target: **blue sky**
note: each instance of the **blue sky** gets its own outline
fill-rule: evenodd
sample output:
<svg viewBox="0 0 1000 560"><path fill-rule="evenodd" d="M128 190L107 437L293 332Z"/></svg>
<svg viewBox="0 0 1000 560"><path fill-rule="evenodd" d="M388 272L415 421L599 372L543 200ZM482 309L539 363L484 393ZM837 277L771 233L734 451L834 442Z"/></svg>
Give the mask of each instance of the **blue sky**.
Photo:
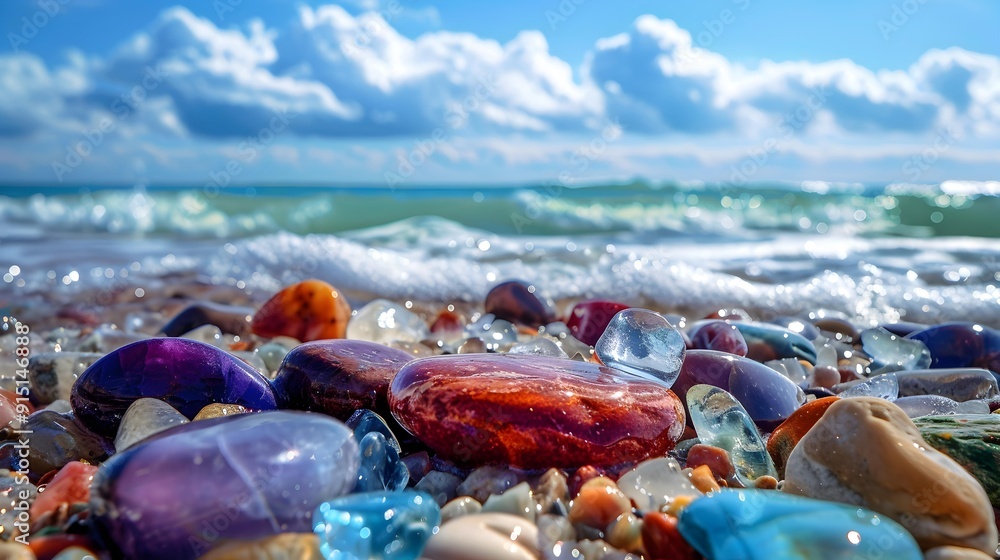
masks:
<svg viewBox="0 0 1000 560"><path fill-rule="evenodd" d="M1000 175L1000 3L988 0L804 1L715 0L700 2L566 0L483 3L453 1L361 0L341 3L246 0L113 2L109 0L8 0L0 5L0 23L6 38L0 45L0 179L6 183L91 184L366 184L399 187L439 184L516 184L556 181L567 184L630 179L745 182L757 181L934 182L946 179L990 180Z"/></svg>

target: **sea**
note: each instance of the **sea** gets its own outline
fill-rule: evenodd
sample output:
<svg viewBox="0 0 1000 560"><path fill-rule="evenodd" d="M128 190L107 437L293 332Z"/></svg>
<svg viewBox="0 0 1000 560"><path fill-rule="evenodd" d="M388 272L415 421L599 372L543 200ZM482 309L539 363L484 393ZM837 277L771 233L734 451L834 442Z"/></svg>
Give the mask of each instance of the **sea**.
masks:
<svg viewBox="0 0 1000 560"><path fill-rule="evenodd" d="M102 285L139 296L178 277L245 291L259 301L285 285L308 278L320 278L345 291L356 305L378 297L419 302L479 302L497 282L522 279L558 302L600 297L698 318L718 309L741 308L758 318L826 313L847 317L862 326L901 321L932 323L961 320L1000 328L1000 182L947 181L935 184L844 184L815 181L740 185L701 183L651 183L639 181L577 187L554 184L504 187L347 188L262 186L237 188L148 186L0 187L0 308L62 305Z"/></svg>

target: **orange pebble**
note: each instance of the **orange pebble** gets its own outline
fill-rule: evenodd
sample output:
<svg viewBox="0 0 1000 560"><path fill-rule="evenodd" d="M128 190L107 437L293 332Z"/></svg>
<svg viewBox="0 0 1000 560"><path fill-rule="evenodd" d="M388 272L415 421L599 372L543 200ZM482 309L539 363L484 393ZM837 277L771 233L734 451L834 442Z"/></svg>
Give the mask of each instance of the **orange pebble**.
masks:
<svg viewBox="0 0 1000 560"><path fill-rule="evenodd" d="M717 479L727 480L736 473L728 452L724 449L706 444L697 444L691 447L687 455L687 466L693 469L703 465L708 467Z"/></svg>
<svg viewBox="0 0 1000 560"><path fill-rule="evenodd" d="M570 521L582 523L591 527L603 529L624 513L631 511L631 502L621 491L613 481L605 477L597 477L586 482L581 488L579 495L573 500L569 514Z"/></svg>
<svg viewBox="0 0 1000 560"><path fill-rule="evenodd" d="M29 512L31 519L37 519L46 513L55 512L62 504L85 503L90 501L90 488L94 474L97 470L97 466L75 461L63 466L39 494L30 507Z"/></svg>
<svg viewBox="0 0 1000 560"><path fill-rule="evenodd" d="M657 512L650 512L643 516L642 540L646 553L645 557L652 560L693 560L701 558L697 553L687 542L680 533L677 525L679 520L673 516Z"/></svg>
<svg viewBox="0 0 1000 560"><path fill-rule="evenodd" d="M715 476L710 468L706 465L700 465L692 470L688 475L693 485L699 490L704 493L719 491L720 487L716 481Z"/></svg>
<svg viewBox="0 0 1000 560"><path fill-rule="evenodd" d="M830 405L837 401L840 397L826 397L805 403L773 431L767 442L767 449L774 462L779 474L783 476L786 461L797 443L819 420Z"/></svg>
<svg viewBox="0 0 1000 560"><path fill-rule="evenodd" d="M326 339L345 338L346 328L351 315L351 309L346 299L336 288L325 282L313 279L305 281L286 287L268 300L254 316L251 325L252 332L259 336L271 338L279 336L288 336L303 342Z"/></svg>

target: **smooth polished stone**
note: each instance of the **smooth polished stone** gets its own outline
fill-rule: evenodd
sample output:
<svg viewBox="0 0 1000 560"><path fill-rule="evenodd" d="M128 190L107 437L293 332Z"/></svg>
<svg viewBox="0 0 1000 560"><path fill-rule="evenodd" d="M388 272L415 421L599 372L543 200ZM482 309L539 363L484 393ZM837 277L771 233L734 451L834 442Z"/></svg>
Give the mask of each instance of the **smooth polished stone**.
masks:
<svg viewBox="0 0 1000 560"><path fill-rule="evenodd" d="M682 511L678 526L680 532L693 547L708 558L732 560L771 560L780 558L819 560L867 558L891 558L895 560L924 560L920 548L904 528L888 518L866 509L787 495L775 491L723 490L714 495L696 500Z"/></svg>
<svg viewBox="0 0 1000 560"><path fill-rule="evenodd" d="M602 530L621 515L630 512L631 508L630 500L611 479L601 476L592 479L583 484L577 496L573 499L568 516L569 520L574 523L580 523L596 529Z"/></svg>
<svg viewBox="0 0 1000 560"><path fill-rule="evenodd" d="M29 513L33 523L38 523L44 516L52 514L62 506L89 502L90 494L90 488L97 466L76 461L66 464L45 486L43 492L38 493L36 498L31 504Z"/></svg>
<svg viewBox="0 0 1000 560"><path fill-rule="evenodd" d="M905 370L924 369L930 367L932 355L924 343L918 340L901 337L879 327L862 331L861 336L863 350L873 358L872 370L879 369L884 372Z"/></svg>
<svg viewBox="0 0 1000 560"><path fill-rule="evenodd" d="M254 540L238 541L230 541L215 547L198 560L324 560L319 549L319 540L317 535L313 533L284 533Z"/></svg>
<svg viewBox="0 0 1000 560"><path fill-rule="evenodd" d="M491 314L486 314L477 321L467 327L467 333L481 340L484 346L484 351L493 352L499 352L506 351L518 342L518 328L511 322L498 318ZM458 353L466 353L460 348Z"/></svg>
<svg viewBox="0 0 1000 560"><path fill-rule="evenodd" d="M57 470L74 461L100 462L114 452L110 441L93 433L76 421L72 413L60 413L48 410L41 410L30 415L21 430L30 435L10 434L11 439L0 446L0 450L10 450L12 463L2 465L16 471L18 460L24 451L17 448L20 438L28 437L30 450L29 463L29 476L34 482L48 472Z"/></svg>
<svg viewBox="0 0 1000 560"><path fill-rule="evenodd" d="M752 487L755 480L764 476L777 477L777 473L757 428L738 400L724 390L708 385L696 385L687 392L687 403L695 429L702 443L725 449L731 456L736 472L737 479L746 487Z"/></svg>
<svg viewBox="0 0 1000 560"><path fill-rule="evenodd" d="M1000 395L997 379L989 370L977 368L955 368L953 369L930 369L898 372L899 390L899 396L932 395L938 395L947 397L959 402L974 400L991 399Z"/></svg>
<svg viewBox="0 0 1000 560"><path fill-rule="evenodd" d="M939 451L947 455L963 467L978 480L987 493L994 507L1000 507L1000 471L997 467L1000 463L1000 416L993 414L977 414L971 415L928 416L915 419L914 423L925 441Z"/></svg>
<svg viewBox="0 0 1000 560"><path fill-rule="evenodd" d="M812 364L816 363L816 350L812 343L801 335L784 328L773 325L743 321L735 321L731 323L738 328L743 336L748 346L747 357L755 361L764 362L776 359L789 358L801 359Z"/></svg>
<svg viewBox="0 0 1000 560"><path fill-rule="evenodd" d="M309 532L313 512L318 505L350 491L355 486L359 452L350 430L343 424L324 415L279 411L204 420L172 428L108 460L100 468L94 482L91 499L91 520L105 541L117 549L116 554L152 560L193 560L223 540L257 538L284 532Z"/></svg>
<svg viewBox="0 0 1000 560"><path fill-rule="evenodd" d="M989 404L983 400L973 400L960 403L946 397L935 395L917 395L897 399L893 402L902 409L911 419L926 416L934 416L952 414L990 414Z"/></svg>
<svg viewBox="0 0 1000 560"><path fill-rule="evenodd" d="M539 337L528 341L516 344L510 347L507 353L515 354L545 356L565 359L569 357L563 349L556 342L551 339L542 337Z"/></svg>
<svg viewBox="0 0 1000 560"><path fill-rule="evenodd" d="M637 308L631 308L619 312L611 321L595 346L595 351L601 362L610 367L644 378L659 382L668 388L673 384L677 377L684 359L686 347L681 333L659 314L649 310Z"/></svg>
<svg viewBox="0 0 1000 560"><path fill-rule="evenodd" d="M284 288L267 301L253 316L251 327L254 334L268 338L287 336L303 342L324 339L344 338L351 315L351 308L345 297L335 288L326 282L314 279L304 281Z"/></svg>
<svg viewBox="0 0 1000 560"><path fill-rule="evenodd" d="M863 382L854 384L839 393L838 396L842 398L870 397L883 399L890 402L895 401L899 394L899 385L896 373L888 373L875 376Z"/></svg>
<svg viewBox="0 0 1000 560"><path fill-rule="evenodd" d="M952 368L975 367L989 369L1000 374L1000 332L989 327L967 322L953 322L933 326L907 334L908 339L917 340L925 344L929 350L932 358L930 368Z"/></svg>
<svg viewBox="0 0 1000 560"><path fill-rule="evenodd" d="M801 439L819 420L830 406L840 398L835 396L817 399L806 403L797 410L771 433L767 441L766 447L774 463L779 475L783 476L788 457Z"/></svg>
<svg viewBox="0 0 1000 560"><path fill-rule="evenodd" d="M58 400L69 400L74 383L84 371L103 356L103 354L87 352L54 352L33 354L29 360L28 373L31 391L31 400L40 405L48 404Z"/></svg>
<svg viewBox="0 0 1000 560"><path fill-rule="evenodd" d="M478 514L482 511L482 504L473 498L468 496L461 496L448 501L441 509L442 524L450 520L461 516Z"/></svg>
<svg viewBox="0 0 1000 560"><path fill-rule="evenodd" d="M576 304L570 312L566 320L566 324L573 336L588 345L594 346L605 331L615 315L619 312L630 307L625 304L607 300L588 300Z"/></svg>
<svg viewBox="0 0 1000 560"><path fill-rule="evenodd" d="M212 302L203 301L191 304L176 314L162 329L163 335L169 337L177 337L206 325L213 325L219 328L221 332L241 336L245 336L251 333L251 323L254 312L252 308L219 304Z"/></svg>
<svg viewBox="0 0 1000 560"><path fill-rule="evenodd" d="M403 365L413 360L406 352L375 343L357 340L325 340L302 344L289 352L277 372L273 384L283 408L321 412L346 421L358 409L370 409L382 415L389 415L387 396L389 384Z"/></svg>
<svg viewBox="0 0 1000 560"><path fill-rule="evenodd" d="M241 405L214 403L204 406L192 420L195 421L234 415L245 414L252 411Z"/></svg>
<svg viewBox="0 0 1000 560"><path fill-rule="evenodd" d="M37 487L22 474L6 469L0 469L0 532L5 535L14 535L32 531L31 523L41 520L39 516L31 516L29 512L37 498ZM24 515L28 515L28 519L24 519Z"/></svg>
<svg viewBox="0 0 1000 560"><path fill-rule="evenodd" d="M926 443L913 423L899 407L882 399L860 397L839 400L831 405L820 419L799 442L787 460L783 490L790 493L865 507L884 514L904 525L924 549L945 545L965 546L991 553L996 547L998 538L993 509L982 486L957 463Z"/></svg>
<svg viewBox="0 0 1000 560"><path fill-rule="evenodd" d="M347 426L353 430L355 440L360 442L367 434L374 432L380 433L384 438L389 446L399 452L403 451L395 435L383 417L373 411L366 409L359 409L345 422Z"/></svg>
<svg viewBox="0 0 1000 560"><path fill-rule="evenodd" d="M945 546L943 547L937 547L927 551L924 556L924 560L993 560L994 556L980 551L962 547Z"/></svg>
<svg viewBox="0 0 1000 560"><path fill-rule="evenodd" d="M374 431L366 434L359 440L360 456L360 464L358 470L358 481L354 492L391 491L400 491L404 489L409 481L409 473L406 466L400 459L398 449L388 442L385 436L381 433Z"/></svg>
<svg viewBox="0 0 1000 560"><path fill-rule="evenodd" d="M37 560L36 556L29 547L18 543L10 542L0 542L0 556L6 560Z"/></svg>
<svg viewBox="0 0 1000 560"><path fill-rule="evenodd" d="M81 423L98 434L108 437L115 437L122 417L133 402L144 397L161 399L188 418L192 418L206 405L214 403L239 404L255 410L271 410L278 407L269 381L243 362L227 353L208 344L177 338L156 338L133 343L105 356L86 370L73 387L71 402L74 410Z"/></svg>
<svg viewBox="0 0 1000 560"><path fill-rule="evenodd" d="M132 403L127 410L123 417L114 442L116 452L120 452L150 436L174 426L188 423L189 420L168 404L158 399L141 398Z"/></svg>
<svg viewBox="0 0 1000 560"><path fill-rule="evenodd" d="M801 335L808 340L813 341L820 337L820 331L813 323L806 319L800 317L782 316L766 322L788 330L797 334Z"/></svg>
<svg viewBox="0 0 1000 560"><path fill-rule="evenodd" d="M376 492L353 494L325 502L317 508L314 520L314 530L320 537L322 554L329 560L417 560L430 537L436 532L441 522L440 509L431 496L421 492L407 491L403 492Z"/></svg>
<svg viewBox="0 0 1000 560"><path fill-rule="evenodd" d="M540 556L538 527L522 517L499 513L481 513L455 518L441 526L440 530L430 538L422 554L423 560L538 560Z"/></svg>
<svg viewBox="0 0 1000 560"><path fill-rule="evenodd" d="M683 472L679 463L671 457L663 457L648 460L641 463L621 476L618 481L618 486L621 490L637 507L641 512L651 512L660 510L674 499L680 496L699 496L703 494L691 482L690 478Z"/></svg>
<svg viewBox="0 0 1000 560"><path fill-rule="evenodd" d="M348 324L346 334L347 338L354 340L366 341L386 345L395 342L412 342L417 343L430 337L430 331L426 323L423 319L400 304L384 299L377 299L370 302L356 312Z"/></svg>
<svg viewBox="0 0 1000 560"><path fill-rule="evenodd" d="M492 494L482 505L482 512L491 513L506 513L523 517L535 523L537 512L531 489L527 482L522 482L498 494Z"/></svg>
<svg viewBox="0 0 1000 560"><path fill-rule="evenodd" d="M684 429L684 409L675 395L661 385L599 365L554 358L495 354L447 356L420 359L404 366L390 385L389 402L394 416L403 427L444 458L463 463L509 465L522 468L574 467L587 464L608 465L665 455L679 439Z"/></svg>
<svg viewBox="0 0 1000 560"><path fill-rule="evenodd" d="M717 320L700 322L693 325L689 333L693 348L705 350L713 350L733 354L744 358L748 352L748 346L744 337L740 331L734 324L724 321Z"/></svg>
<svg viewBox="0 0 1000 560"><path fill-rule="evenodd" d="M648 554L652 559L687 560L698 560L702 558L684 538L678 528L678 519L674 516L658 512L651 512L643 515L642 542Z"/></svg>
<svg viewBox="0 0 1000 560"><path fill-rule="evenodd" d="M485 313L493 314L496 318L536 329L555 320L555 315L552 302L541 295L534 285L519 281L508 281L497 285L490 290L484 301Z"/></svg>
<svg viewBox="0 0 1000 560"><path fill-rule="evenodd" d="M502 493L520 482L522 477L510 468L491 466L482 466L474 470L457 486L456 491L459 495L471 496L481 502L485 502L490 495Z"/></svg>

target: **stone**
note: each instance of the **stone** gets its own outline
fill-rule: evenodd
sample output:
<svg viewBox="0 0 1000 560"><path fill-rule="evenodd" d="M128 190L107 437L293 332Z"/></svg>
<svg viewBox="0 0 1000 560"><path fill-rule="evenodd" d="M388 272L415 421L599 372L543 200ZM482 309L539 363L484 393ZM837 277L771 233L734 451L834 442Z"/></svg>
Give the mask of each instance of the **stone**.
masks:
<svg viewBox="0 0 1000 560"><path fill-rule="evenodd" d="M675 395L660 384L589 363L543 357L486 354L433 357L412 362L403 367L390 384L389 403L393 415L404 428L444 458L462 463L510 465L524 469L557 467L570 468L587 464L608 465L666 455L684 431L684 409Z"/></svg>
<svg viewBox="0 0 1000 560"><path fill-rule="evenodd" d="M281 364L285 357L291 349L272 340L272 341L262 345L254 350L255 354L262 360L268 371L273 372L277 372Z"/></svg>
<svg viewBox="0 0 1000 560"><path fill-rule="evenodd" d="M65 548L51 560L96 560L99 556L97 554L85 548L77 546L70 546L69 548Z"/></svg>
<svg viewBox="0 0 1000 560"><path fill-rule="evenodd" d="M711 469L706 465L702 465L697 467L691 467L691 470L687 473L692 483L697 489L703 493L708 493L718 491L720 487ZM773 481L773 477L759 477L754 481L755 487L759 487L759 481L765 478L771 478Z"/></svg>
<svg viewBox="0 0 1000 560"><path fill-rule="evenodd" d="M880 327L872 328L861 332L862 347L865 352L873 358L872 370L878 369L884 372L929 368L931 361L930 352L922 341L898 336Z"/></svg>
<svg viewBox="0 0 1000 560"><path fill-rule="evenodd" d="M689 335L694 349L711 350L723 352L745 357L748 351L748 346L744 337L738 328L729 322L718 320L714 321L705 321L696 323L689 329Z"/></svg>
<svg viewBox="0 0 1000 560"><path fill-rule="evenodd" d="M254 540L238 541L229 541L213 548L198 560L324 560L319 549L319 537L313 533L284 533Z"/></svg>
<svg viewBox="0 0 1000 560"><path fill-rule="evenodd" d="M937 547L927 551L924 555L924 560L992 560L995 556L976 550L967 548L950 546L945 546L941 547Z"/></svg>
<svg viewBox="0 0 1000 560"><path fill-rule="evenodd" d="M141 398L131 404L122 418L114 443L116 452L120 452L150 436L174 426L188 423L189 420L168 404L157 399Z"/></svg>
<svg viewBox="0 0 1000 560"><path fill-rule="evenodd" d="M692 446L688 451L686 458L686 466L690 468L696 468L700 466L704 466L708 467L717 479L728 480L735 475L735 469L727 451L721 448L699 443Z"/></svg>
<svg viewBox="0 0 1000 560"><path fill-rule="evenodd" d="M754 480L762 476L770 476L777 477L777 472L755 425L740 403L732 395L721 389L707 385L696 385L687 391L687 399L692 421L701 442L724 449L730 454L736 471L736 477L743 486L752 488Z"/></svg>
<svg viewBox="0 0 1000 560"><path fill-rule="evenodd" d="M102 326L94 330L79 341L75 348L71 347L68 350L84 353L97 353L106 354L136 342L149 339L149 335L124 332L114 327L110 327Z"/></svg>
<svg viewBox="0 0 1000 560"><path fill-rule="evenodd" d="M653 560L697 560L701 558L680 533L678 526L678 519L674 516L658 512L651 512L643 515L642 541L649 558Z"/></svg>
<svg viewBox="0 0 1000 560"><path fill-rule="evenodd" d="M289 286L281 290L265 303L253 316L250 328L254 334L267 338L286 336L305 342L324 339L344 338L351 315L351 308L345 297L334 287L323 281L312 279Z"/></svg>
<svg viewBox="0 0 1000 560"><path fill-rule="evenodd" d="M426 323L423 319L400 304L384 299L376 299L367 304L355 313L348 324L346 334L348 339L372 342L387 345L394 342L412 342L417 343L430 337L430 331Z"/></svg>
<svg viewBox="0 0 1000 560"><path fill-rule="evenodd" d="M489 513L506 513L523 517L535 523L537 511L532 492L527 482L522 482L498 494L490 495L482 506L482 511Z"/></svg>
<svg viewBox="0 0 1000 560"><path fill-rule="evenodd" d="M520 482L520 477L512 470L505 468L490 466L486 466L474 469L456 489L458 494L470 496L484 503L490 495L501 493Z"/></svg>
<svg viewBox="0 0 1000 560"><path fill-rule="evenodd" d="M988 369L1000 374L1000 332L991 328L968 322L952 322L933 326L910 333L905 338L922 342L929 349L931 356L931 363L929 367L934 369L974 367Z"/></svg>
<svg viewBox="0 0 1000 560"><path fill-rule="evenodd" d="M441 522L440 508L430 496L420 492L406 491L402 492L377 492L353 494L328 501L320 505L315 514L314 529L321 539L320 551L327 560L417 560L429 538L436 532Z"/></svg>
<svg viewBox="0 0 1000 560"><path fill-rule="evenodd" d="M516 281L508 281L497 285L490 290L484 301L485 313L493 314L496 318L520 325L536 329L555 320L555 315L551 301L541 296L535 286L524 282Z"/></svg>
<svg viewBox="0 0 1000 560"><path fill-rule="evenodd" d="M540 556L538 527L522 517L499 513L481 513L455 518L441 526L439 531L429 539L422 555L423 560L468 560L474 558L478 560L538 560Z"/></svg>
<svg viewBox="0 0 1000 560"><path fill-rule="evenodd" d="M189 332L184 333L179 337L185 339L198 341L215 346L221 349L225 349L226 345L221 329L213 325L204 325Z"/></svg>
<svg viewBox="0 0 1000 560"><path fill-rule="evenodd" d="M226 305L205 301L190 304L175 315L161 330L163 336L172 337L177 337L206 325L214 325L222 332L243 337L250 334L252 318L254 314L254 309L245 307Z"/></svg>
<svg viewBox="0 0 1000 560"><path fill-rule="evenodd" d="M982 486L957 463L926 443L913 423L900 408L882 399L861 397L839 400L831 405L820 419L799 442L788 458L783 488L785 492L869 508L902 523L924 549L947 545L963 546L991 552L996 548L998 536L992 507Z"/></svg>
<svg viewBox="0 0 1000 560"><path fill-rule="evenodd" d="M766 321L769 323L786 329L797 334L800 334L808 340L813 341L819 338L821 334L819 329L806 319L800 317L788 316L783 316Z"/></svg>
<svg viewBox="0 0 1000 560"><path fill-rule="evenodd" d="M99 435L114 438L123 415L133 402L144 397L160 399L176 409L187 418L192 418L206 405L214 403L238 404L254 410L272 410L278 407L269 381L240 360L223 351L208 344L177 338L154 338L130 344L98 360L83 373L73 387L71 401L75 413L82 424Z"/></svg>
<svg viewBox="0 0 1000 560"><path fill-rule="evenodd" d="M355 440L360 442L368 433L377 432L383 436L387 444L398 452L403 451L395 435L390 428L385 420L379 414L367 409L359 409L346 421L346 425L353 430Z"/></svg>
<svg viewBox="0 0 1000 560"><path fill-rule="evenodd" d="M595 351L601 362L610 367L647 379L662 383L667 389L672 386L678 375L684 359L685 343L681 333L676 329L662 316L646 309L632 308L619 312L612 320L595 346Z"/></svg>
<svg viewBox="0 0 1000 560"><path fill-rule="evenodd" d="M15 471L0 469L0 533L6 538L12 538L18 534L32 531L30 525L24 521L25 508L30 506L37 498L37 487L24 475ZM29 521L36 520L29 515Z"/></svg>
<svg viewBox="0 0 1000 560"><path fill-rule="evenodd" d="M432 497L438 505L443 505L460 494L457 489L462 482L461 478L455 475L446 472L433 470L423 476L415 486L416 490L426 493Z"/></svg>
<svg viewBox="0 0 1000 560"><path fill-rule="evenodd" d="M387 397L389 384L401 368L413 359L407 353L376 343L358 340L322 340L303 344L290 351L277 371L273 384L283 408L321 412L345 421L358 409L370 409L380 414L390 415Z"/></svg>
<svg viewBox="0 0 1000 560"><path fill-rule="evenodd" d="M816 350L813 344L803 336L784 328L773 325L743 321L733 321L732 324L738 328L746 341L748 348L747 357L753 360L761 362L785 358L793 358L803 360L815 365L817 359Z"/></svg>
<svg viewBox="0 0 1000 560"><path fill-rule="evenodd" d="M474 337L483 343L484 351L491 352L499 352L506 351L518 342L518 329L512 322L497 318L490 314L486 314L476 322L468 326L467 333ZM459 353L465 353L460 346Z"/></svg>
<svg viewBox="0 0 1000 560"><path fill-rule="evenodd" d="M868 397L883 399L890 402L895 401L899 394L899 387L898 378L896 373L888 373L875 376L862 382L853 384L838 394L839 397L844 398Z"/></svg>
<svg viewBox="0 0 1000 560"><path fill-rule="evenodd" d="M400 491L404 489L409 481L409 473L405 464L400 460L398 448L390 444L382 433L375 431L366 434L359 440L360 456L360 464L358 470L358 480L354 492L393 491Z"/></svg>
<svg viewBox="0 0 1000 560"><path fill-rule="evenodd" d="M567 359L568 357L565 351L554 341L548 338L539 337L529 341L512 345L507 352L511 354L536 355Z"/></svg>
<svg viewBox="0 0 1000 560"><path fill-rule="evenodd" d="M96 435L78 423L72 413L60 413L48 410L41 410L30 415L21 430L30 434L29 476L34 482L48 472L57 470L74 461L100 462L114 452L110 440ZM25 436L12 432L8 429L1 432L5 441L0 448L0 455L10 458L10 462L5 462L1 465L16 471L19 455L17 447L19 439Z"/></svg>
<svg viewBox="0 0 1000 560"><path fill-rule="evenodd" d="M29 360L28 373L31 390L31 397L34 402L40 405L48 404L58 400L69 400L74 383L84 371L103 356L103 354L87 352L53 352L33 354Z"/></svg>
<svg viewBox="0 0 1000 560"><path fill-rule="evenodd" d="M554 511L554 508L565 508L565 504L570 500L569 495L568 480L565 474L561 471L557 469L549 469L540 477L534 490L533 496L538 505L537 509L539 513L545 513Z"/></svg>
<svg viewBox="0 0 1000 560"><path fill-rule="evenodd" d="M13 392L2 389L0 389L0 430L14 422L18 425L30 412L30 404L26 398L22 397L21 408L19 412L18 408L17 395Z"/></svg>
<svg viewBox="0 0 1000 560"><path fill-rule="evenodd" d="M802 438L819 420L830 406L840 398L838 397L824 397L806 403L795 412L771 433L767 441L766 447L780 476L784 475L785 465L789 456Z"/></svg>
<svg viewBox="0 0 1000 560"><path fill-rule="evenodd" d="M573 499L568 516L569 520L574 523L579 523L602 530L621 515L631 511L631 504L629 499L613 481L605 477L597 477L584 483L578 495Z"/></svg>
<svg viewBox="0 0 1000 560"><path fill-rule="evenodd" d="M631 513L623 513L610 523L605 530L605 539L611 546L624 551L639 553L643 552L642 537L642 533L643 521Z"/></svg>
<svg viewBox="0 0 1000 560"><path fill-rule="evenodd" d="M982 485L994 507L1000 507L1000 427L1000 416L992 414L972 415L926 416L912 420L923 439L934 448L948 456L962 466Z"/></svg>
<svg viewBox="0 0 1000 560"><path fill-rule="evenodd" d="M52 478L31 504L29 514L33 524L39 524L44 517L54 515L59 508L78 503L88 503L90 496L90 488L97 466L75 461L67 464Z"/></svg>
<svg viewBox="0 0 1000 560"><path fill-rule="evenodd" d="M897 399L893 402L898 406L912 419L924 416L934 416L952 414L990 414L989 404L983 400L972 400L959 403L949 398L937 395L917 395Z"/></svg>
<svg viewBox="0 0 1000 560"><path fill-rule="evenodd" d="M231 404L213 403L202 408L195 416L192 420L195 421L221 417L226 416L232 416L247 413L251 411L242 405Z"/></svg>
<svg viewBox="0 0 1000 560"><path fill-rule="evenodd" d="M482 511L482 504L473 498L468 496L461 496L448 501L441 509L441 513L442 523L445 523L452 519L463 516L476 514Z"/></svg>
<svg viewBox="0 0 1000 560"><path fill-rule="evenodd" d="M572 335L582 342L590 346L594 346L605 331L614 316L619 312L630 307L625 304L607 300L588 300L576 304L571 310L566 320L566 324Z"/></svg>
<svg viewBox="0 0 1000 560"><path fill-rule="evenodd" d="M698 552L709 558L733 560L769 560L780 558L823 560L834 558L891 558L895 560L924 560L920 548L903 527L886 517L865 509L793 496L774 491L736 490L723 490L711 496L697 499L682 512L678 525L679 531Z"/></svg>
<svg viewBox="0 0 1000 560"><path fill-rule="evenodd" d="M680 496L698 496L702 493L692 483L690 479L682 470L677 460L670 457L664 457L649 460L639 463L636 467L625 473L618 479L618 486L621 490L636 506L642 513L659 511L674 499Z"/></svg>
<svg viewBox="0 0 1000 560"><path fill-rule="evenodd" d="M47 560L61 554L67 550L77 549L92 550L101 550L88 536L78 534L56 533L49 533L42 535L33 535L29 543L31 549L40 560ZM85 558L81 560L92 560L98 556L92 554L91 558Z"/></svg>
<svg viewBox="0 0 1000 560"><path fill-rule="evenodd" d="M21 544L9 542L0 542L0 556L6 560L36 560L36 556L29 547Z"/></svg>
<svg viewBox="0 0 1000 560"><path fill-rule="evenodd" d="M92 486L90 518L96 530L118 555L148 559L193 560L223 540L261 537L286 532L310 532L313 512L320 504L352 490L356 484L359 452L351 432L344 424L323 415L282 411L223 417L185 424L157 434L102 464ZM212 521L217 518L226 519L226 523Z"/></svg>
<svg viewBox="0 0 1000 560"><path fill-rule="evenodd" d="M728 353L709 350L691 350L686 353L680 374L672 388L680 398L686 399L686 394L691 387L698 384L706 384L725 390L737 398L754 421L764 429L771 429L792 414L806 399L801 389L780 373L758 362Z"/></svg>
<svg viewBox="0 0 1000 560"><path fill-rule="evenodd" d="M899 396L936 395L947 397L959 402L971 400L991 399L1000 395L996 378L989 370L977 368L955 368L953 369L929 369L898 372L897 377L899 384Z"/></svg>

